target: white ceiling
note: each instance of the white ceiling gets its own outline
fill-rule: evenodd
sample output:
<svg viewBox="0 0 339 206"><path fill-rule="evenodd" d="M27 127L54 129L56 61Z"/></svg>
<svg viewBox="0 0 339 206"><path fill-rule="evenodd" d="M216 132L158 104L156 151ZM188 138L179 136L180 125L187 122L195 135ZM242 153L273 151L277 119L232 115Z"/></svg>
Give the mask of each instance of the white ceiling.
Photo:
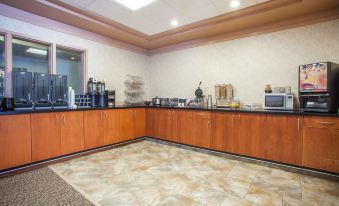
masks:
<svg viewBox="0 0 339 206"><path fill-rule="evenodd" d="M178 27L190 24L201 20L206 19L230 12L265 2L270 0L240 0L240 6L236 8L231 8L229 5L232 0L157 0L150 4L135 11L133 11L117 3L113 0L60 0L66 3L105 17L144 33L149 35L153 35L159 33ZM174 19L180 23L175 27L174 27L169 23Z"/></svg>

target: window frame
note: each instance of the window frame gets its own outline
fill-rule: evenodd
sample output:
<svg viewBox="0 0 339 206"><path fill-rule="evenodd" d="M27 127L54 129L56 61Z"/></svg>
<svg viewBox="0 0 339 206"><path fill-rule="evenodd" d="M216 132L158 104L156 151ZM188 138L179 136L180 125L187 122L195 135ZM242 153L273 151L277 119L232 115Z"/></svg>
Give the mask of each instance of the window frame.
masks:
<svg viewBox="0 0 339 206"><path fill-rule="evenodd" d="M65 49L69 50L73 50L76 51L81 52L82 64L82 69L81 73L82 77L81 87L81 91L84 95L87 91L86 90L87 71L87 49L74 47L57 44L55 44L54 47L54 53L55 57L54 62L55 64L53 73L56 74L57 67L56 62L56 52L57 48Z"/></svg>
<svg viewBox="0 0 339 206"><path fill-rule="evenodd" d="M88 50L84 48L80 48L72 45L66 45L55 42L49 41L35 37L20 33L10 31L6 30L0 29L0 35L4 35L5 47L5 76L4 80L5 84L5 92L4 97L13 97L12 90L12 75L11 75L13 67L12 60L13 60L12 53L12 42L13 38L20 39L26 41L30 41L34 43L43 44L49 46L49 55L48 59L49 67L49 71L48 69L49 74L56 74L56 47L63 48L78 51L82 53L82 83L81 92L84 93L86 92L86 82L88 71L88 60L87 53L88 55Z"/></svg>

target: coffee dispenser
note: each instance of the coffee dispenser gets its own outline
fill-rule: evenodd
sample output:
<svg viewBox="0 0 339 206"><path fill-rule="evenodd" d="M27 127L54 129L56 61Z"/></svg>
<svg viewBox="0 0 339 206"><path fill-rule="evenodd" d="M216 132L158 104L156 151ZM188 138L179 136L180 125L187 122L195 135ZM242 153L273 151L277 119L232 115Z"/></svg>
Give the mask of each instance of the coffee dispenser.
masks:
<svg viewBox="0 0 339 206"><path fill-rule="evenodd" d="M13 71L12 72L12 88L15 107L16 110L21 109L28 109L33 108L32 95L33 91L32 86L32 80L33 80L32 76L32 72L28 72L24 69L17 69Z"/></svg>
<svg viewBox="0 0 339 206"><path fill-rule="evenodd" d="M326 112L330 113L338 111L339 106L339 65L331 62L323 62L321 63L308 64L299 66L299 95L300 107L305 111L322 112Z"/></svg>
<svg viewBox="0 0 339 206"><path fill-rule="evenodd" d="M67 108L68 104L67 94L68 90L67 81L67 76L63 75L52 75L52 104L54 108Z"/></svg>
<svg viewBox="0 0 339 206"><path fill-rule="evenodd" d="M51 108L52 104L51 99L51 75L43 73L34 73L34 99L35 107L36 109L45 108Z"/></svg>

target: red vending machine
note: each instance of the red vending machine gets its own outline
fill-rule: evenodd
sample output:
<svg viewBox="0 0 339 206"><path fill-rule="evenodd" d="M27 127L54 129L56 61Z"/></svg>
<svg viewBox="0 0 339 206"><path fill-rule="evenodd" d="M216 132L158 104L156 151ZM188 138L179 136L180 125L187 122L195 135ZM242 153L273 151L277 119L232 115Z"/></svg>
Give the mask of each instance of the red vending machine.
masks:
<svg viewBox="0 0 339 206"><path fill-rule="evenodd" d="M339 65L331 62L321 62L323 63L318 63L302 65L299 66L299 95L300 107L305 111L320 112L324 112L333 113L337 111L339 106Z"/></svg>

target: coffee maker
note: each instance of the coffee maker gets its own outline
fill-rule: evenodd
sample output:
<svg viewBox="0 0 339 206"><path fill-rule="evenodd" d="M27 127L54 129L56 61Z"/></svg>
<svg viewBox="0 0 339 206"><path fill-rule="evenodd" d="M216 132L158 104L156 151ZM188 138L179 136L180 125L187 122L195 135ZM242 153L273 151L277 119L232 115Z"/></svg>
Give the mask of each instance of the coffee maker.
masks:
<svg viewBox="0 0 339 206"><path fill-rule="evenodd" d="M339 106L339 65L331 62L320 62L322 63L317 63L302 65L299 66L299 96L300 106L303 111L320 112L334 113L338 110Z"/></svg>
<svg viewBox="0 0 339 206"><path fill-rule="evenodd" d="M33 77L32 76L32 72L27 72L26 69L14 69L12 72L12 88L15 107L15 110L26 109L32 109L33 107L32 95L33 91L32 86Z"/></svg>
<svg viewBox="0 0 339 206"><path fill-rule="evenodd" d="M115 90L106 90L105 93L106 93L106 97L107 107L114 107L115 105Z"/></svg>
<svg viewBox="0 0 339 206"><path fill-rule="evenodd" d="M50 74L40 73L34 73L34 100L35 108L38 109L50 109L52 105L51 96L51 76Z"/></svg>
<svg viewBox="0 0 339 206"><path fill-rule="evenodd" d="M52 102L53 108L67 108L68 104L67 94L68 90L67 81L67 76L63 75L52 75Z"/></svg>

